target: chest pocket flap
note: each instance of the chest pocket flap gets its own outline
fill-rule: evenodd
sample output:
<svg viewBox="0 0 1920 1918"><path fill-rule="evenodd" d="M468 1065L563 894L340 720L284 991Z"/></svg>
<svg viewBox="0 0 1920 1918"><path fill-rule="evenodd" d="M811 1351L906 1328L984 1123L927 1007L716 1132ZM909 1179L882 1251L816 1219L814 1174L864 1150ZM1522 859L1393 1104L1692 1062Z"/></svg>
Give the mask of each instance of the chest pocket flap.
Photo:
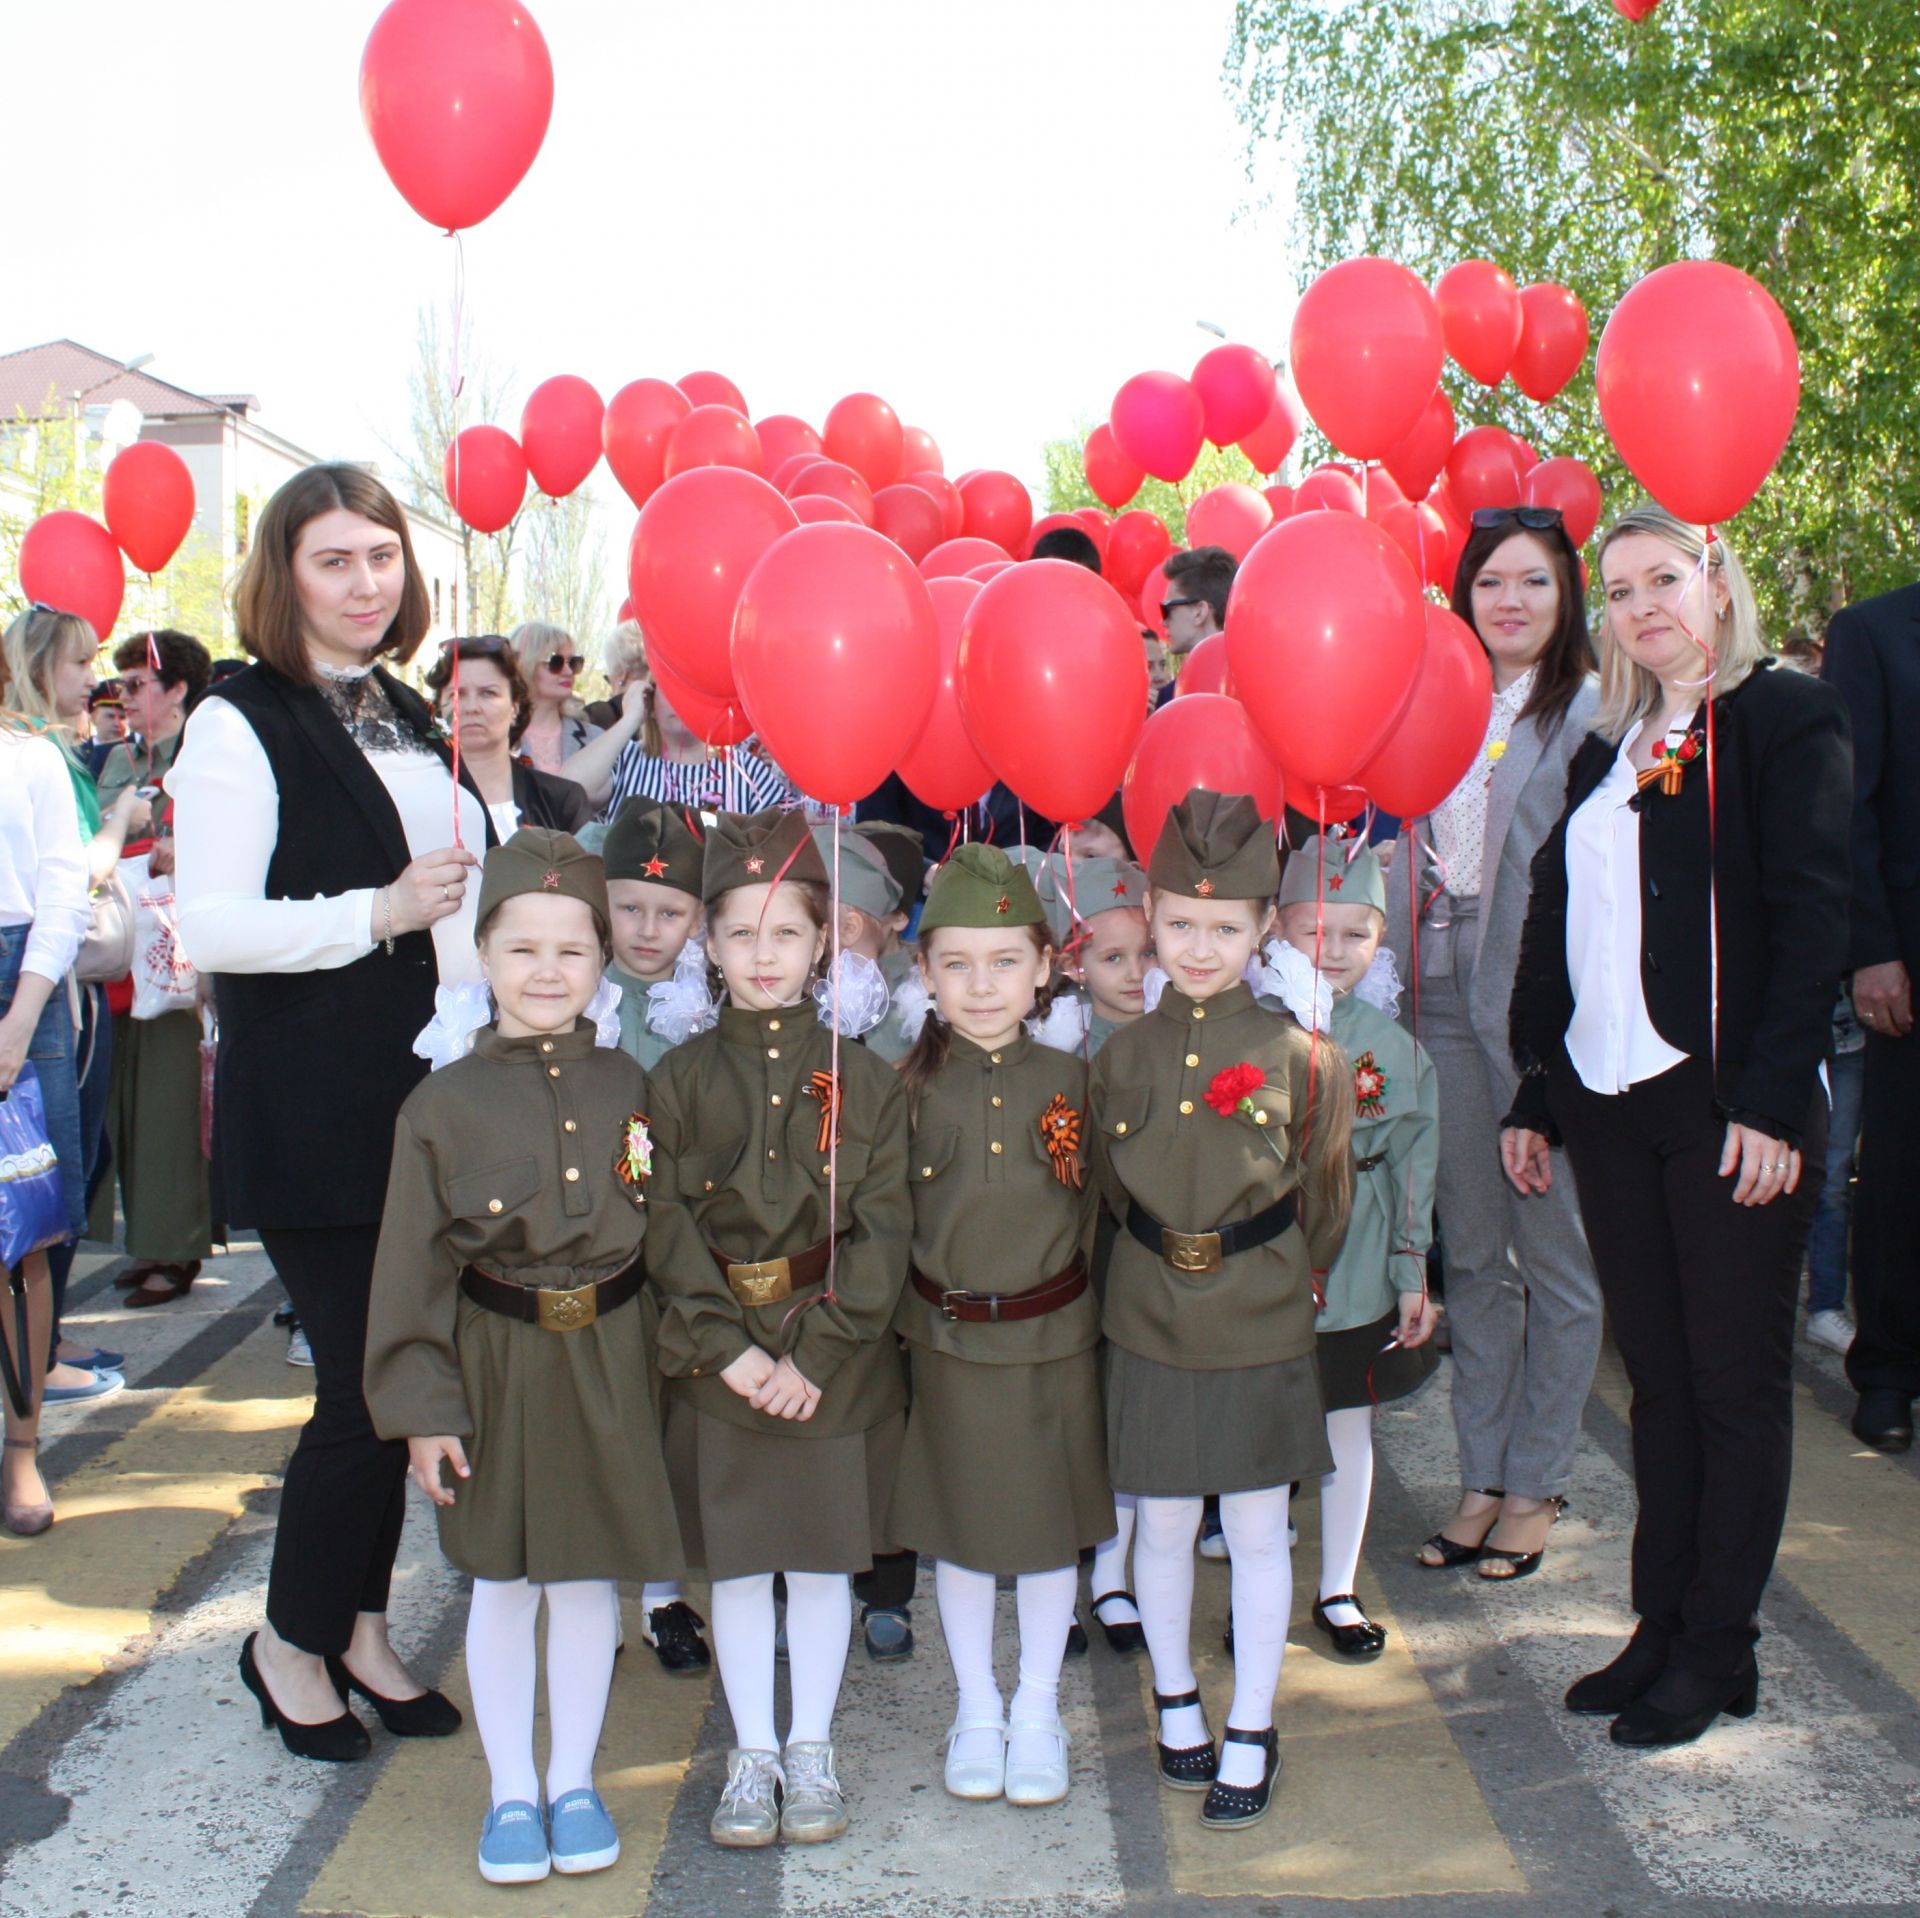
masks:
<svg viewBox="0 0 1920 1918"><path fill-rule="evenodd" d="M695 1201L722 1188L739 1162L746 1145L746 1136L742 1135L725 1144L709 1147L702 1151L679 1154L675 1168L677 1185L681 1193Z"/></svg>
<svg viewBox="0 0 1920 1918"><path fill-rule="evenodd" d="M457 1217L484 1218L516 1212L535 1196L540 1184L538 1162L529 1155L449 1180L446 1189L449 1210Z"/></svg>
<svg viewBox="0 0 1920 1918"><path fill-rule="evenodd" d="M961 1128L950 1126L934 1128L914 1134L910 1174L913 1183L923 1183L940 1177L953 1163L961 1136Z"/></svg>
<svg viewBox="0 0 1920 1918"><path fill-rule="evenodd" d="M1126 1140L1137 1136L1144 1131L1149 1115L1151 1092L1146 1086L1113 1087L1102 1101L1095 1122L1110 1141Z"/></svg>

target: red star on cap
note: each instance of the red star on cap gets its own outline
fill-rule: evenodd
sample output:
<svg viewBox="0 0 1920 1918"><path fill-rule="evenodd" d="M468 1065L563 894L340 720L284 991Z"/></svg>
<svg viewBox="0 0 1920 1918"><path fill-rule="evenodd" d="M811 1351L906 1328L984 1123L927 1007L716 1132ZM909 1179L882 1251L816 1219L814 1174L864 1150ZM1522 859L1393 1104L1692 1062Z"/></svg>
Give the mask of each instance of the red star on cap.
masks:
<svg viewBox="0 0 1920 1918"><path fill-rule="evenodd" d="M1335 873L1328 876L1328 886L1330 891L1340 891L1344 884L1344 874Z"/></svg>
<svg viewBox="0 0 1920 1918"><path fill-rule="evenodd" d="M544 888L553 889L558 888L561 882L559 873L555 870L549 869L543 874L542 883Z"/></svg>
<svg viewBox="0 0 1920 1918"><path fill-rule="evenodd" d="M648 860L645 867L645 876L651 879L660 878L668 872L668 863L656 856Z"/></svg>
<svg viewBox="0 0 1920 1918"><path fill-rule="evenodd" d="M746 869L750 874L757 875L763 871L765 862L763 858L757 855L748 858L745 863Z"/></svg>
<svg viewBox="0 0 1920 1918"><path fill-rule="evenodd" d="M1202 878L1196 886L1196 895L1203 899L1211 898L1215 890L1214 883L1210 879Z"/></svg>
<svg viewBox="0 0 1920 1918"><path fill-rule="evenodd" d="M1010 897L1002 896L996 902L996 912L1003 915L1010 913L1011 907Z"/></svg>
<svg viewBox="0 0 1920 1918"><path fill-rule="evenodd" d="M1112 889L1113 896L1117 899L1125 899L1128 891L1126 883L1123 879L1115 883Z"/></svg>

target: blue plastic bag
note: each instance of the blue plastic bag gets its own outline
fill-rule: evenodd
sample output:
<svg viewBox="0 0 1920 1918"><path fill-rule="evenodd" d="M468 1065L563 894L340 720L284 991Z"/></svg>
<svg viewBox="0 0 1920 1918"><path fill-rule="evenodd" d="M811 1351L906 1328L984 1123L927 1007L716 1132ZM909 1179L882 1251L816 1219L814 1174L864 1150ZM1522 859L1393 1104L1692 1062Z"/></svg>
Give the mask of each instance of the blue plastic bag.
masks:
<svg viewBox="0 0 1920 1918"><path fill-rule="evenodd" d="M38 1076L31 1063L24 1063L10 1091L0 1095L0 1265L15 1267L30 1253L61 1243L68 1236L65 1201L56 1153L50 1141Z"/></svg>

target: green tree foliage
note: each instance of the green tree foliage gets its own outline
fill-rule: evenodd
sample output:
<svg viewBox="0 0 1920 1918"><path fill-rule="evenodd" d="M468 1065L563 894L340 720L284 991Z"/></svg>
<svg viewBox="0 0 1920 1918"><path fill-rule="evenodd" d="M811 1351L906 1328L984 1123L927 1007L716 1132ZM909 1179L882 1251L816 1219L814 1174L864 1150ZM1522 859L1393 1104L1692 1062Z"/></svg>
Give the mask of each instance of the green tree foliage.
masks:
<svg viewBox="0 0 1920 1918"><path fill-rule="evenodd" d="M1220 448L1205 444L1190 476L1176 485L1148 478L1127 507L1154 511L1164 521L1177 547L1185 544L1185 518L1187 507L1206 490L1233 480L1259 488L1266 482L1237 447ZM1093 505L1109 511L1087 485L1082 464L1082 447L1094 422L1083 422L1072 437L1051 440L1043 446L1046 476L1046 512L1066 512Z"/></svg>
<svg viewBox="0 0 1920 1918"><path fill-rule="evenodd" d="M532 495L519 521L523 536L524 616L560 627L574 636L590 654L596 649L608 611L604 537L597 498L585 483L565 500Z"/></svg>
<svg viewBox="0 0 1920 1918"><path fill-rule="evenodd" d="M1730 533L1749 559L1775 630L1920 575L1920 246L1915 245L1920 149L1920 8L1887 0L1666 0L1645 23L1628 23L1607 0L1240 0L1228 68L1252 142L1279 141L1295 176L1294 221L1303 279L1356 252L1388 253L1431 279L1464 257L1497 259L1518 281L1563 280L1583 299L1598 333L1617 300L1643 274L1677 257L1715 257L1755 275L1783 306L1802 350L1803 396L1796 432L1776 473ZM1635 495L1599 424L1589 363L1564 395L1542 410L1506 385L1490 396L1449 365L1447 383L1462 421L1506 424L1542 451L1588 457L1615 507Z"/></svg>

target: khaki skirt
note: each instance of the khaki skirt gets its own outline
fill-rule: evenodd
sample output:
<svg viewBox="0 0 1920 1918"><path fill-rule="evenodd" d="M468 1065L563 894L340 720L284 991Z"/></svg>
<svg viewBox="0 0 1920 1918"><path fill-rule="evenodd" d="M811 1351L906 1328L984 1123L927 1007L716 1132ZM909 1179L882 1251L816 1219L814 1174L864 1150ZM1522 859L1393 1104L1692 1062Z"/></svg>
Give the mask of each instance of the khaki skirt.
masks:
<svg viewBox="0 0 1920 1918"><path fill-rule="evenodd" d="M698 1412L680 1395L669 1391L666 1426L667 1463L686 1561L717 1580L785 1571L858 1574L891 1549L887 1527L889 1497L898 1468L905 1418L896 1411L868 1430L832 1438L806 1439L747 1429Z"/></svg>
<svg viewBox="0 0 1920 1918"><path fill-rule="evenodd" d="M1191 1497L1267 1489L1333 1470L1318 1373L1313 1354L1262 1366L1216 1370L1196 1370L1162 1364L1109 1344L1106 1380L1107 1437L1111 1480L1115 1491L1150 1497Z"/></svg>
<svg viewBox="0 0 1920 1918"><path fill-rule="evenodd" d="M1319 1335L1316 1356L1326 1410L1330 1412L1384 1404L1411 1395L1429 1378L1439 1361L1430 1341L1418 1348L1384 1350L1398 1323L1398 1311L1391 1311L1378 1320L1364 1326Z"/></svg>
<svg viewBox="0 0 1920 1918"><path fill-rule="evenodd" d="M454 1339L475 1430L465 1445L472 1476L454 1482L455 1504L436 1508L442 1548L455 1567L478 1578L543 1583L596 1578L640 1582L674 1579L684 1569L680 1533L665 1466L639 1303L629 1302L581 1329L557 1334L492 1312L461 1296Z"/></svg>
<svg viewBox="0 0 1920 1918"><path fill-rule="evenodd" d="M1077 1564L1079 1552L1111 1537L1118 1526L1108 1477L1097 1349L1040 1364L977 1364L916 1344L910 1347L912 1402L890 1516L890 1532L899 1546L978 1571L1011 1576Z"/></svg>

